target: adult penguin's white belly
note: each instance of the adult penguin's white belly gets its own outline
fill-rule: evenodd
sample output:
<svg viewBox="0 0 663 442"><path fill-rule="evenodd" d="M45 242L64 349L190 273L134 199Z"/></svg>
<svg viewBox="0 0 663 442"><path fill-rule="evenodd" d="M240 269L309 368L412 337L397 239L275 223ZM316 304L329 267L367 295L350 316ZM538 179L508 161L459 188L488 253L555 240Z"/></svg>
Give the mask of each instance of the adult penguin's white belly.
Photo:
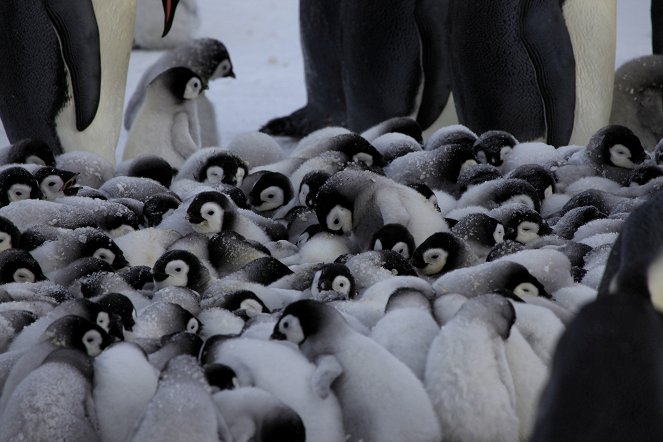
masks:
<svg viewBox="0 0 663 442"><path fill-rule="evenodd" d="M115 150L121 128L122 111L124 107L124 96L135 23L136 0L92 0L98 26L100 41L101 73L100 101L96 115L91 124L83 131L76 130L75 107L74 100L69 100L55 120L59 138L65 151L76 150L87 150L95 152L114 163L115 159ZM69 84L69 94L72 95L71 80L67 72L67 80Z"/></svg>
<svg viewBox="0 0 663 442"><path fill-rule="evenodd" d="M574 127L569 144L586 145L592 134L608 124L611 111L615 66L616 36L616 0L565 0L563 6L563 16L571 38L576 66L576 102Z"/></svg>

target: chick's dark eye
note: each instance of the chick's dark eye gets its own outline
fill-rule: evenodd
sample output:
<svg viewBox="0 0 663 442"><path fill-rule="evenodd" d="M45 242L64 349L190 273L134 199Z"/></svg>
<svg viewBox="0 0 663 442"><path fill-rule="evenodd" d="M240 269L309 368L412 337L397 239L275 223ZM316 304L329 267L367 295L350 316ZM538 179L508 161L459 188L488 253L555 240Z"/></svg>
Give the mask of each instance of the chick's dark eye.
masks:
<svg viewBox="0 0 663 442"><path fill-rule="evenodd" d="M334 219L333 223L334 225L338 225L340 222L340 220L338 219Z"/></svg>
<svg viewBox="0 0 663 442"><path fill-rule="evenodd" d="M214 211L211 210L206 213L211 216L212 215L214 214Z"/></svg>
<svg viewBox="0 0 663 442"><path fill-rule="evenodd" d="M282 327L286 329L289 328L289 323L287 322L284 322L282 325L284 326Z"/></svg>

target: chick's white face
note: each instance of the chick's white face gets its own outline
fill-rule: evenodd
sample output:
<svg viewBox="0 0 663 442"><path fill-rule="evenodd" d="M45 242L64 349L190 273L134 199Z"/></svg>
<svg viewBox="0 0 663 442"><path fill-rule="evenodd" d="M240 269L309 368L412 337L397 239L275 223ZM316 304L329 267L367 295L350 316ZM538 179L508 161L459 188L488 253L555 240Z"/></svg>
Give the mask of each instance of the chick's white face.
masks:
<svg viewBox="0 0 663 442"><path fill-rule="evenodd" d="M192 228L199 233L207 234L208 233L216 233L221 232L223 224L223 210L219 204L214 202L209 202L202 205L200 210L200 214L204 221L198 224L192 224Z"/></svg>
<svg viewBox="0 0 663 442"><path fill-rule="evenodd" d="M96 324L107 332L109 331L110 327L110 317L108 313L102 311L97 314L96 323Z"/></svg>
<svg viewBox="0 0 663 442"><path fill-rule="evenodd" d="M246 171L241 167L239 167L235 175L236 184L234 185L239 186L241 186L243 182L244 177L245 179Z"/></svg>
<svg viewBox="0 0 663 442"><path fill-rule="evenodd" d="M263 203L258 206L254 207L257 211L267 211L275 209L282 206L284 203L285 196L284 195L283 189L277 186L270 186L262 191L260 194L260 201Z"/></svg>
<svg viewBox="0 0 663 442"><path fill-rule="evenodd" d="M228 75L231 70L232 66L230 61L226 59L219 63L213 74L211 78L211 80L220 78L225 77Z"/></svg>
<svg viewBox="0 0 663 442"><path fill-rule="evenodd" d="M298 345L305 340L305 336L301 324L298 318L292 315L286 315L279 321L277 330L285 336L287 340L294 343Z"/></svg>
<svg viewBox="0 0 663 442"><path fill-rule="evenodd" d="M240 310L244 310L248 317L252 318L263 312L262 307L259 302L253 299L244 299L240 304Z"/></svg>
<svg viewBox="0 0 663 442"><path fill-rule="evenodd" d="M106 248L99 248L93 253L92 257L99 259L106 262L111 265L112 265L114 261L116 256L113 252Z"/></svg>
<svg viewBox="0 0 663 442"><path fill-rule="evenodd" d="M517 235L515 240L523 244L527 244L539 238L539 230L540 226L533 222L527 221L523 221L518 225L517 230Z"/></svg>
<svg viewBox="0 0 663 442"><path fill-rule="evenodd" d="M222 167L216 166L209 166L206 171L206 178L204 181L205 184L217 184L221 183L224 177L224 171Z"/></svg>
<svg viewBox="0 0 663 442"><path fill-rule="evenodd" d="M186 328L186 332L193 334L197 334L200 328L200 324L198 320L195 318L191 318L187 323Z"/></svg>
<svg viewBox="0 0 663 442"><path fill-rule="evenodd" d="M423 268L422 272L426 275L432 275L440 273L444 268L447 262L448 256L448 252L441 248L432 248L425 251L422 256L423 260L427 265Z"/></svg>
<svg viewBox="0 0 663 442"><path fill-rule="evenodd" d="M332 290L345 296L348 297L350 296L351 286L351 282L347 277L342 275L337 275L332 282Z"/></svg>
<svg viewBox="0 0 663 442"><path fill-rule="evenodd" d="M520 284L513 290L514 294L520 297L527 296L538 296L539 292L538 288L534 284L527 282Z"/></svg>
<svg viewBox="0 0 663 442"><path fill-rule="evenodd" d="M89 357L94 357L100 354L102 350L101 346L103 342L101 334L96 330L89 330L82 336L82 341L87 353Z"/></svg>
<svg viewBox="0 0 663 442"><path fill-rule="evenodd" d="M503 161L509 156L512 150L512 148L508 146L505 146L500 149L500 159Z"/></svg>
<svg viewBox="0 0 663 442"><path fill-rule="evenodd" d="M302 206L307 206L306 201L307 198L310 192L310 188L308 184L302 184L300 188L299 195L298 194L299 202Z"/></svg>
<svg viewBox="0 0 663 442"><path fill-rule="evenodd" d="M197 98L203 90L203 86L200 78L192 77L187 83L184 91L183 98L189 100Z"/></svg>
<svg viewBox="0 0 663 442"><path fill-rule="evenodd" d="M473 159L468 159L462 164L460 170L461 172L469 168L470 167L477 165L477 161Z"/></svg>
<svg viewBox="0 0 663 442"><path fill-rule="evenodd" d="M351 232L352 228L352 212L349 210L339 205L335 205L328 214L326 218L326 225L328 229L335 231L342 231L343 233L347 233Z"/></svg>
<svg viewBox="0 0 663 442"><path fill-rule="evenodd" d="M493 237L495 241L496 245L497 244L504 242L505 230L503 225L498 223L493 233Z"/></svg>
<svg viewBox="0 0 663 442"><path fill-rule="evenodd" d="M396 252L397 253L398 253L406 259L410 259L410 253L408 245L404 242L398 242L392 246L391 250Z"/></svg>
<svg viewBox="0 0 663 442"><path fill-rule="evenodd" d="M186 287L188 283L189 266L182 260L174 260L167 263L164 272L169 276L164 280L156 283L157 288L169 287L171 286Z"/></svg>
<svg viewBox="0 0 663 442"><path fill-rule="evenodd" d="M5 232L0 232L0 252L9 249L13 247L12 242L11 235Z"/></svg>
<svg viewBox="0 0 663 442"><path fill-rule="evenodd" d="M25 163L28 164L33 164L41 166L46 166L46 164L44 160L38 156L36 155L31 155L26 158Z"/></svg>
<svg viewBox="0 0 663 442"><path fill-rule="evenodd" d="M20 283L31 283L35 282L36 278L34 273L28 269L24 268L19 268L14 272L13 277L13 281Z"/></svg>
<svg viewBox="0 0 663 442"><path fill-rule="evenodd" d="M621 144L611 146L609 149L610 157L610 162L615 166L630 169L634 169L636 165L631 158L631 153L629 149Z"/></svg>
<svg viewBox="0 0 663 442"><path fill-rule="evenodd" d="M64 189L64 183L61 177L57 175L48 175L40 184L40 188L46 200L52 201L56 199L64 196L63 187Z"/></svg>
<svg viewBox="0 0 663 442"><path fill-rule="evenodd" d="M29 199L32 189L29 185L17 183L12 185L7 192L8 192L8 198L10 202L12 202Z"/></svg>
<svg viewBox="0 0 663 442"><path fill-rule="evenodd" d="M358 163L362 163L366 166L368 167L372 167L373 165L373 158L370 154L362 152L360 152L352 156L353 161Z"/></svg>

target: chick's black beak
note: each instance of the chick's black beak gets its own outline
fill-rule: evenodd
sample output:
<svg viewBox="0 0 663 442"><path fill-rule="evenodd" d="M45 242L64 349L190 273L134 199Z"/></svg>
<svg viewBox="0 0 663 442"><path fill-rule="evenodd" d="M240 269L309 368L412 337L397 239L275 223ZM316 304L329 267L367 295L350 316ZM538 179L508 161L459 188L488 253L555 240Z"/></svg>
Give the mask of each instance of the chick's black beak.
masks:
<svg viewBox="0 0 663 442"><path fill-rule="evenodd" d="M166 280L168 276L166 273L157 271L153 271L153 277L154 281L159 282Z"/></svg>
<svg viewBox="0 0 663 442"><path fill-rule="evenodd" d="M175 14L179 0L162 0L163 7L164 13L164 30L162 36L162 38L166 36L170 30L172 26Z"/></svg>
<svg viewBox="0 0 663 442"><path fill-rule="evenodd" d="M285 340L287 339L285 335L282 333L275 327L275 328L270 338L270 339L275 340Z"/></svg>
<svg viewBox="0 0 663 442"><path fill-rule="evenodd" d="M204 220L201 216L191 213L190 213L186 215L186 219L189 223L194 224L201 224Z"/></svg>

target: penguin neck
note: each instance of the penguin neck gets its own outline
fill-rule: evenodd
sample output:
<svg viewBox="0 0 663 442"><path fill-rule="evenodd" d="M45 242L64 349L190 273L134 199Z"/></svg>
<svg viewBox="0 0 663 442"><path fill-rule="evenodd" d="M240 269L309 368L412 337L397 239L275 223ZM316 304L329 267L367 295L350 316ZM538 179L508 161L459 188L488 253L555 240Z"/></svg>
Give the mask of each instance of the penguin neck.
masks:
<svg viewBox="0 0 663 442"><path fill-rule="evenodd" d="M616 0L565 0L563 7L563 15L572 43L576 67L576 103L574 127L569 144L585 145L593 133L608 124L611 111L615 68L616 32Z"/></svg>
<svg viewBox="0 0 663 442"><path fill-rule="evenodd" d="M93 5L98 25L100 40L101 74L100 102L94 121L81 133L76 128L75 107L74 100L70 98L55 120L58 136L65 152L77 150L93 151L114 164L116 157L115 151L121 128L121 119L124 106L124 96L128 71L128 67L134 32L136 0L109 1L105 0L93 0ZM68 96L72 97L71 80L67 71Z"/></svg>

